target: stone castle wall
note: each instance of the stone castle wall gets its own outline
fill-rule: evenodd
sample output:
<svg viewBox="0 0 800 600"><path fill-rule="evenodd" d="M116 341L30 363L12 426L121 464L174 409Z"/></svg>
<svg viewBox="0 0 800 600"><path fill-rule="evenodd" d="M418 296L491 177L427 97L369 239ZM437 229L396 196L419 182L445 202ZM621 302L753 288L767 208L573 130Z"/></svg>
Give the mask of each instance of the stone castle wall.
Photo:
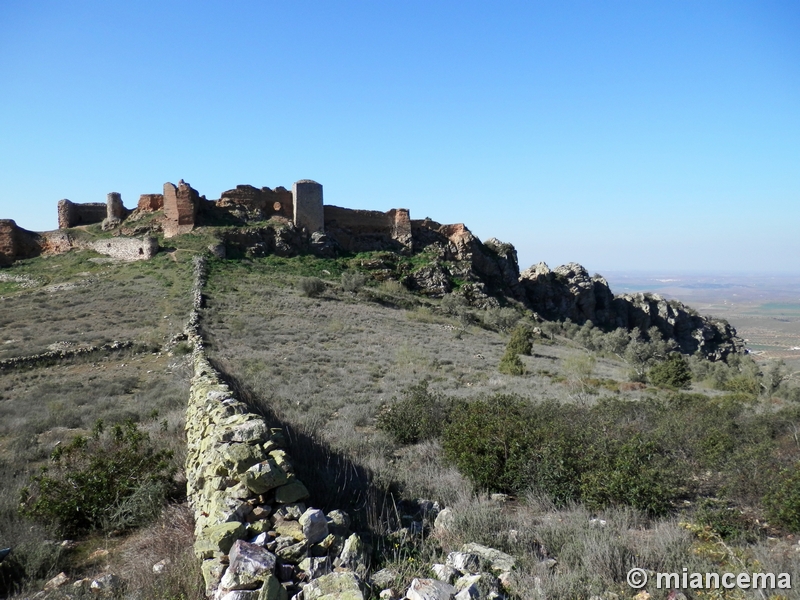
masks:
<svg viewBox="0 0 800 600"><path fill-rule="evenodd" d="M41 242L39 234L20 228L14 220L0 220L0 266L6 266L11 264L17 260L35 257L42 253Z"/></svg>
<svg viewBox="0 0 800 600"><path fill-rule="evenodd" d="M155 212L164 208L164 198L163 194L141 194L137 206L137 210L140 212Z"/></svg>
<svg viewBox="0 0 800 600"><path fill-rule="evenodd" d="M282 216L288 219L293 219L294 205L292 192L280 186L273 190L268 187L257 188L249 185L239 185L234 189L225 191L221 195L220 199L215 203L217 207L222 208L242 207L261 211L265 218L269 218L274 215Z"/></svg>
<svg viewBox="0 0 800 600"><path fill-rule="evenodd" d="M92 242L85 246L97 252L117 259L129 261L144 260L148 260L157 254L159 249L157 238L147 236L142 239L123 237L105 239Z"/></svg>
<svg viewBox="0 0 800 600"><path fill-rule="evenodd" d="M58 228L65 229L83 225L88 225L102 222L107 216L108 210L107 203L74 203L67 199L59 200L58 207Z"/></svg>
<svg viewBox="0 0 800 600"><path fill-rule="evenodd" d="M327 204L324 208L324 219L326 231L330 232L345 250L353 252L376 249L381 246L395 242L404 247L411 248L411 223L408 209L393 209L387 212L349 209Z"/></svg>

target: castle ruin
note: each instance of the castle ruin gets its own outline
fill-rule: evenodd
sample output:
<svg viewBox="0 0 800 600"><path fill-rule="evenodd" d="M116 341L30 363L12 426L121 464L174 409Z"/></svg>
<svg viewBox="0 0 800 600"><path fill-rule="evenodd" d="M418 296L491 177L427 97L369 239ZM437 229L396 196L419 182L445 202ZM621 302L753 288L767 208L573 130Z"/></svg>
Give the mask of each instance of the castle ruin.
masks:
<svg viewBox="0 0 800 600"><path fill-rule="evenodd" d="M152 231L163 231L164 237L169 238L188 233L201 225L229 224L250 226L262 221L276 220L293 225L298 233L314 240L329 239L345 253L387 249L411 252L414 238L428 231L442 234L456 243L463 225L444 226L429 220L411 220L408 209L399 208L386 211L358 210L323 204L323 185L315 181L304 179L294 183L291 189L239 185L222 193L218 200L208 200L183 179L176 185L169 182L163 184L163 194L141 194L135 209L126 208L119 193L109 192L105 203L75 203L65 199L58 202L58 231L38 233L24 231L12 221L0 221L0 265L10 264L19 259L45 254L56 254L75 248L91 248L118 258L133 260L148 258L157 252L157 246L140 235ZM103 230L112 231L113 239L102 243L79 241L79 237L70 233L70 229L101 223ZM146 226L137 227L138 221L148 214L156 216L149 217ZM125 236L138 235L130 244L121 242Z"/></svg>

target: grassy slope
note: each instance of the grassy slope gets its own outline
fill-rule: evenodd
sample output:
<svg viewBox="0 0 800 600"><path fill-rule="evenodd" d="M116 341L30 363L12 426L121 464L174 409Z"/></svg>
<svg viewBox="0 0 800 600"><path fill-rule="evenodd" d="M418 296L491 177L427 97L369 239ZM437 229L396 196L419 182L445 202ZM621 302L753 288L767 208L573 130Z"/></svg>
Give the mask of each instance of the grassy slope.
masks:
<svg viewBox="0 0 800 600"><path fill-rule="evenodd" d="M579 598L608 589L630 592L619 583L627 563L669 568L712 568L711 558L695 554L697 538L670 519L654 521L624 507L591 514L581 507L557 509L539 497L527 497L504 506L480 496L457 470L443 461L441 448L434 441L400 448L375 427L375 416L408 385L424 379L448 394L465 397L504 392L532 398L592 403L602 396L638 399L653 394L624 385L628 367L619 361L600 357L592 375L605 385L593 385L589 395L576 385L568 361L586 352L567 339L555 344L535 344L523 377L502 376L496 369L509 335L462 324L435 311L436 302L412 297L391 282L353 294L340 291L337 283L347 261L272 258L212 263L204 323L212 356L241 383L254 400L291 426L309 477L316 475L314 503L331 509L349 503L365 510L364 523L381 533L392 506L370 504L375 487L394 491L394 499L428 497L454 507L459 515L453 537L438 544L399 540L385 556L405 576L430 574L421 566L467 539L505 548L521 558L518 589L531 590L539 577L550 598ZM107 355L67 361L57 366L0 375L0 546L45 539L46 531L32 532L13 515L18 491L26 476L60 439L90 427L97 417L112 422L130 416L142 422L161 443L179 450L188 372L179 357L148 354ZM94 343L120 338L162 344L181 329L189 303L189 259L207 240L174 240L175 251L144 263L114 264L88 252L25 261L1 273L38 282L32 287L13 281L0 282L1 358L42 351L55 342ZM154 528L129 539L88 540L66 560L75 573L99 572L104 564L87 559L88 549L100 543L112 551L110 562L142 588L151 578L147 573L151 564L170 552L179 562L186 544L185 514L173 513ZM747 551L775 570L797 570L798 553L779 543L763 543ZM320 298L307 298L298 291L299 275L327 278L329 286ZM55 563L40 547L30 549L31 560L42 559L42 578ZM173 589L190 590L193 584L190 559L183 578ZM543 556L556 557L559 566L552 571L539 563ZM591 525L595 516L606 521L606 526Z"/></svg>
<svg viewBox="0 0 800 600"><path fill-rule="evenodd" d="M75 252L64 255L23 261L1 272L9 279L34 281L25 285L6 285L0 305L0 358L40 353L50 346L88 345L113 340L134 340L153 350L100 353L61 361L51 366L0 371L0 547L12 546L15 560L25 564L34 582L53 575L62 568L75 577L99 573L128 545L124 539L89 538L71 553L58 552L44 543L51 533L20 519L16 512L21 487L56 446L90 430L99 418L109 425L129 419L139 422L159 446L175 450L174 464L181 468L184 454L183 426L189 374L186 358L159 352L161 346L182 330L190 304L191 255L163 254L148 262L115 263L90 252ZM86 558L99 545L116 551L101 561ZM137 562L129 557L122 561L130 566ZM180 539L181 532L173 528L172 536Z"/></svg>

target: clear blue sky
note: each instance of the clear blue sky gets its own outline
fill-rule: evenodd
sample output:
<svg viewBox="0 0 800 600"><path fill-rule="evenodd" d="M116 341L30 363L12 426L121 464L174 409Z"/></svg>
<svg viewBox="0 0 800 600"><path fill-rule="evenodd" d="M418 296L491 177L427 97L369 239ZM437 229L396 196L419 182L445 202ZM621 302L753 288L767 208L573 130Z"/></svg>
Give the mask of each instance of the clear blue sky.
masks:
<svg viewBox="0 0 800 600"><path fill-rule="evenodd" d="M160 192L163 182L184 179L210 199L240 183L274 187L309 177L323 183L326 204L372 209L409 208L413 217L465 223L482 239L494 236L517 246L522 268L544 259L551 266L578 261L591 270L800 271L800 2L672 1L547 2L333 1L146 2L5 0L0 3L0 215L34 231L56 228L56 200L104 201L107 191L120 191L127 206L135 205L140 193Z"/></svg>

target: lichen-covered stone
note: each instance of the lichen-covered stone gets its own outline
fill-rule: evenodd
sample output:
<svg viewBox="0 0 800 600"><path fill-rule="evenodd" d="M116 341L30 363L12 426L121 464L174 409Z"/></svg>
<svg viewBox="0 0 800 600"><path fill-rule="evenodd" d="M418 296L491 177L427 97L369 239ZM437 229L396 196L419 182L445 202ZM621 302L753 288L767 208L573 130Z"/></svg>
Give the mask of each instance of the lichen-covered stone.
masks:
<svg viewBox="0 0 800 600"><path fill-rule="evenodd" d="M265 582L260 592L258 600L287 600L288 595L286 590L275 576L270 576Z"/></svg>
<svg viewBox="0 0 800 600"><path fill-rule="evenodd" d="M302 525L297 521L291 520L281 520L279 519L275 521L273 528L280 536L289 536L293 538L297 541L303 541L307 538L305 537Z"/></svg>
<svg viewBox="0 0 800 600"><path fill-rule="evenodd" d="M267 460L254 465L247 469L241 476L242 483L247 486L250 490L257 494L261 494L284 485L290 480L287 473L281 469L271 460Z"/></svg>
<svg viewBox="0 0 800 600"><path fill-rule="evenodd" d="M323 576L310 582L303 590L303 596L304 600L365 600L361 591L358 580L353 573L345 572L335 572Z"/></svg>
<svg viewBox="0 0 800 600"><path fill-rule="evenodd" d="M337 567L351 570L363 578L368 570L368 553L367 549L359 536L354 533L346 540L343 548L339 556L334 563Z"/></svg>
<svg viewBox="0 0 800 600"><path fill-rule="evenodd" d="M433 579L414 579L406 593L407 600L452 600L458 591L453 586L441 581Z"/></svg>
<svg viewBox="0 0 800 600"><path fill-rule="evenodd" d="M288 483L288 484L278 488L275 493L275 501L280 504L284 504L295 503L308 498L310 494L304 484L298 480L295 479Z"/></svg>
<svg viewBox="0 0 800 600"><path fill-rule="evenodd" d="M236 475L240 475L246 471L251 467L263 461L265 457L263 451L257 446L241 443L231 443L222 445L220 452L225 469L229 472Z"/></svg>
<svg viewBox="0 0 800 600"><path fill-rule="evenodd" d="M198 557L205 559L214 557L215 553L219 552L226 555L236 540L245 537L246 528L242 523L234 522L229 522L207 527L201 531L196 540L194 546L195 553Z"/></svg>
<svg viewBox="0 0 800 600"><path fill-rule="evenodd" d="M507 572L513 570L515 563L515 559L510 555L495 549L475 543L468 543L461 547L461 552L480 556L482 559L490 564L493 571L497 573Z"/></svg>

